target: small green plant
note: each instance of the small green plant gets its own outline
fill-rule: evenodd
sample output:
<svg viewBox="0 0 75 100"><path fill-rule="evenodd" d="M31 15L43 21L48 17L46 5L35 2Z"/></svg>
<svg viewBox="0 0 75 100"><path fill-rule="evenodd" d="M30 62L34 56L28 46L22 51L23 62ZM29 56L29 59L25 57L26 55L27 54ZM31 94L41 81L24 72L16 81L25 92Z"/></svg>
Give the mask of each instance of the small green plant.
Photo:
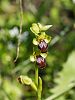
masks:
<svg viewBox="0 0 75 100"><path fill-rule="evenodd" d="M30 29L33 33L35 36L35 38L33 40L33 46L34 44L33 49L33 53L30 57L30 61L34 62L35 66L35 82L31 81L33 80L27 76L25 76L21 75L18 79L20 83L24 84L29 85L36 91L37 95L37 100L41 100L42 96L41 98L42 88L42 80L40 76L38 74L38 67L40 70L46 67L46 59L48 52L48 44L51 40L51 36L49 36L44 32L49 29L52 25L48 25L44 26L39 23L33 23L31 27L30 28Z"/></svg>

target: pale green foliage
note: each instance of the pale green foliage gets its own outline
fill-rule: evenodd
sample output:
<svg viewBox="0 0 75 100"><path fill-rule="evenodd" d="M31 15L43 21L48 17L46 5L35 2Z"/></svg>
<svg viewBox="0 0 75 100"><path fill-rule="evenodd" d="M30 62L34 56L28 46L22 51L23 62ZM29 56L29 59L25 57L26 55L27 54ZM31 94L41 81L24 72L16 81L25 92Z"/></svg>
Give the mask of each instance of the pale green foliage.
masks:
<svg viewBox="0 0 75 100"><path fill-rule="evenodd" d="M17 84L17 86L15 86L15 83L13 81L11 82L10 79L4 78L1 88L0 88L0 93L1 93L1 88L4 88L2 90L4 90L2 91L3 93L2 93L3 94L3 99L0 99L0 100L20 100L20 97L22 96L22 91L20 89L19 85ZM7 95L9 95L9 97L10 99L7 98ZM1 94L0 94L0 97L1 97ZM6 93L4 94L4 93ZM5 95L5 94L7 94ZM4 92L3 91L4 91ZM12 99L13 98L13 99Z"/></svg>
<svg viewBox="0 0 75 100"><path fill-rule="evenodd" d="M52 95L59 94L61 91L63 93L64 90L68 88L68 86L72 83L70 82L75 82L75 51L73 51L69 56L67 62L63 64L63 68L61 72L60 71L58 75L59 77L55 79L55 81L58 85L52 89L50 91L55 94ZM57 100L58 100L58 99L57 98ZM63 98L63 100L64 100L64 99Z"/></svg>

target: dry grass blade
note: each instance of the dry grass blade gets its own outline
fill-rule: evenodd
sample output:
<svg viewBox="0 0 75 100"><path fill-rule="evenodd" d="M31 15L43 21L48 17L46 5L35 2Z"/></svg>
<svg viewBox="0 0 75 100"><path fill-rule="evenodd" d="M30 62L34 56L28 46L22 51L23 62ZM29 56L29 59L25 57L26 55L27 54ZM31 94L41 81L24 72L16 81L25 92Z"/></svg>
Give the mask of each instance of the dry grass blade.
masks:
<svg viewBox="0 0 75 100"><path fill-rule="evenodd" d="M14 61L15 62L16 62L19 56L19 53L20 49L19 51L20 43L20 35L22 34L22 30L23 18L23 11L22 4L22 0L18 1L20 2L20 30L18 38L18 42L17 49L16 57Z"/></svg>

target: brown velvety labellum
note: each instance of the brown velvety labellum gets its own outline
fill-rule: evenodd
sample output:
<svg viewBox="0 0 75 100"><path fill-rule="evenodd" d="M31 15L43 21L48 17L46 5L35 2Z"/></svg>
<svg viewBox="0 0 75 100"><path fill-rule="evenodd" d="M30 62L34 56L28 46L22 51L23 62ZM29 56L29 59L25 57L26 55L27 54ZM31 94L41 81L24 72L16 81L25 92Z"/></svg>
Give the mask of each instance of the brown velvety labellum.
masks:
<svg viewBox="0 0 75 100"><path fill-rule="evenodd" d="M40 40L38 47L41 51L43 53L47 52L48 48L48 44L43 40L41 42Z"/></svg>
<svg viewBox="0 0 75 100"><path fill-rule="evenodd" d="M40 68L44 68L46 65L46 61L43 57L39 55L39 56L36 57L36 62L39 67Z"/></svg>

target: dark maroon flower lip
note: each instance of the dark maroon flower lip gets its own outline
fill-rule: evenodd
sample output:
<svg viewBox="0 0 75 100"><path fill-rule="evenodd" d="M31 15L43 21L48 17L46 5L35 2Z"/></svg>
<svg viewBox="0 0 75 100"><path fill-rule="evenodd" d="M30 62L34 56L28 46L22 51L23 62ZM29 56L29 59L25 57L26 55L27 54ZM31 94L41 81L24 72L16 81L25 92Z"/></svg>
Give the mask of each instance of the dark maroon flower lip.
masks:
<svg viewBox="0 0 75 100"><path fill-rule="evenodd" d="M46 53L48 49L48 44L43 40L41 40L38 45L38 47L41 51L42 53Z"/></svg>
<svg viewBox="0 0 75 100"><path fill-rule="evenodd" d="M36 56L36 62L39 67L39 68L44 69L42 68L46 67L46 61L43 57L39 55L40 56Z"/></svg>

